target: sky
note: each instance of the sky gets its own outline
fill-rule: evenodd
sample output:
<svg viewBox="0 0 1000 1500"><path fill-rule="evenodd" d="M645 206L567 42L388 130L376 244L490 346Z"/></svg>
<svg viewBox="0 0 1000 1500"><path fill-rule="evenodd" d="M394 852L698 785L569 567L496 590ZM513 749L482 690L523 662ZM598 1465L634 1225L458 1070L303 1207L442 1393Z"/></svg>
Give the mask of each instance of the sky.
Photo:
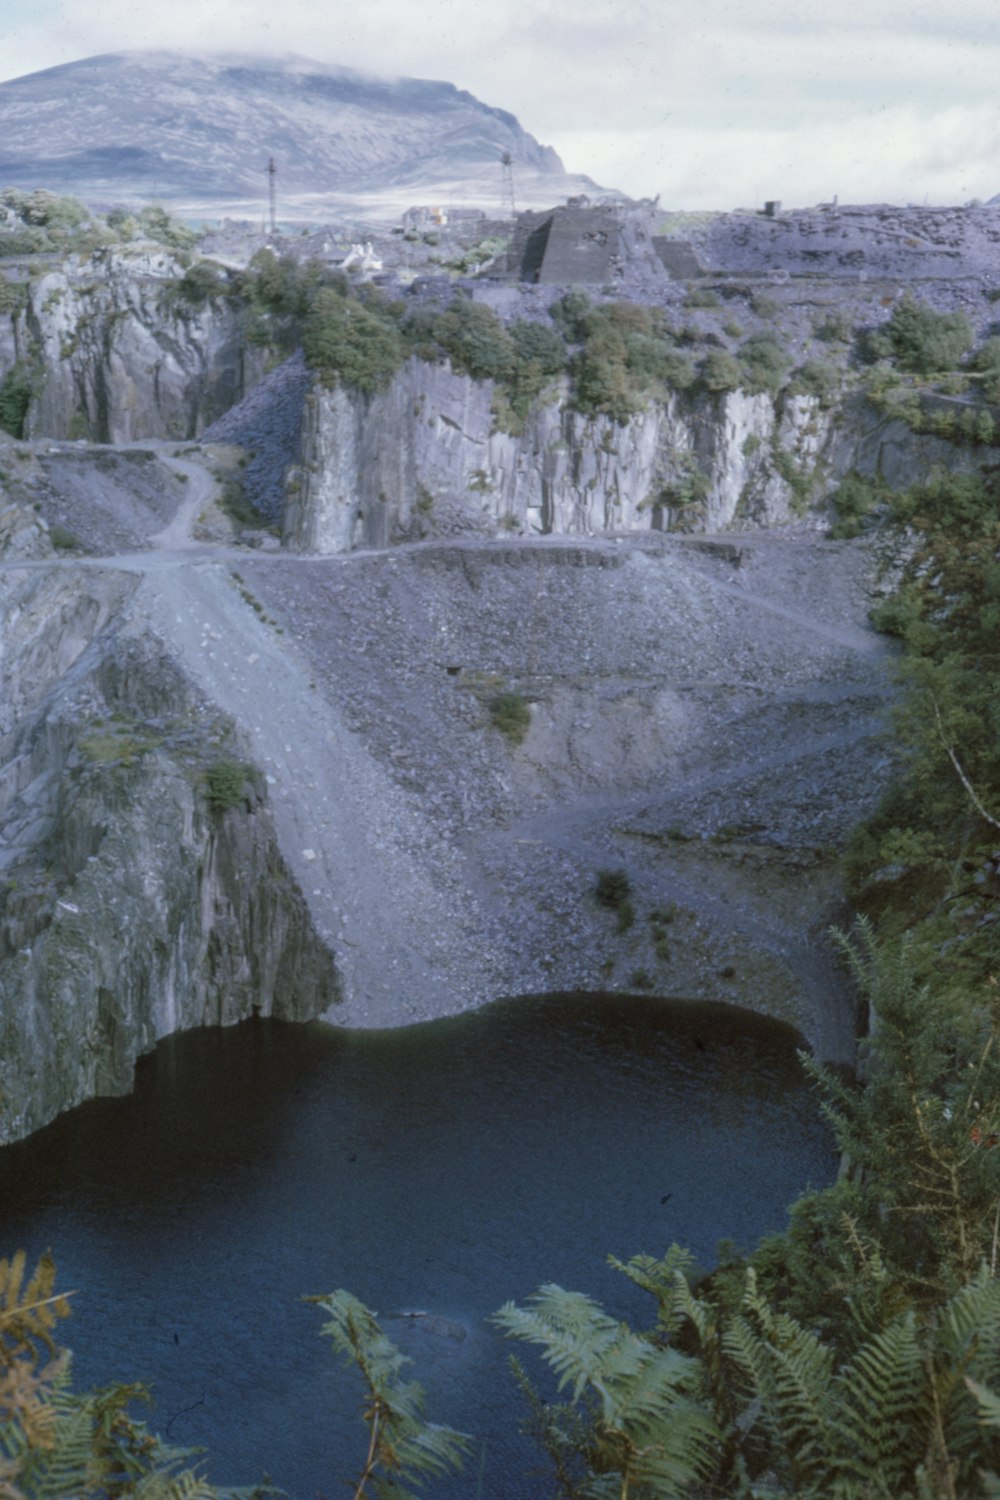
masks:
<svg viewBox="0 0 1000 1500"><path fill-rule="evenodd" d="M517 115L524 128L559 152L567 168L636 197L660 194L663 206L684 209L755 207L772 198L790 207L825 202L963 203L1000 194L1000 0L756 0L457 0L192 0L172 0L152 14L128 0L0 0L0 78L6 79L99 53L138 48L288 54L383 74L443 79Z"/></svg>

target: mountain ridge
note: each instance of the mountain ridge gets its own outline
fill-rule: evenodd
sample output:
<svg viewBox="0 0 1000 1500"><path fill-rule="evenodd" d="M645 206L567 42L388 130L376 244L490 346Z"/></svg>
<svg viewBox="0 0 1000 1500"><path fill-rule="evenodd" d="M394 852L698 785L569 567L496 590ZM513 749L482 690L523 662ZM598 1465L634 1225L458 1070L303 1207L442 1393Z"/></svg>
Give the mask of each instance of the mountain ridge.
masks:
<svg viewBox="0 0 1000 1500"><path fill-rule="evenodd" d="M422 196L496 209L501 199L501 158L510 153L520 203L551 202L570 193L596 190L591 179L567 173L553 148L540 144L512 115L445 81L375 75L290 54L270 59L251 53L192 53L154 50L105 53L0 83L0 183L25 188L43 187L96 202L162 201L191 216L258 214L267 198L267 161L276 160L280 218L305 219L383 208L397 213Z"/></svg>

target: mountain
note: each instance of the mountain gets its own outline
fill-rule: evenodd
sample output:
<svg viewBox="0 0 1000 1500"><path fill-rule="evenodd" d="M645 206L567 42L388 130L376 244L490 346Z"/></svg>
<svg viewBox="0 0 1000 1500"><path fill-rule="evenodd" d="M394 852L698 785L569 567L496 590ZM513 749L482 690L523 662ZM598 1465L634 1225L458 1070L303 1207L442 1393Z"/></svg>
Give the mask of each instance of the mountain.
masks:
<svg viewBox="0 0 1000 1500"><path fill-rule="evenodd" d="M568 194L596 190L589 178L568 175L555 151L538 143L512 116L443 81L381 78L293 56L208 55L145 50L92 57L0 83L0 186L43 187L103 205L156 199L189 216L260 217L268 202L268 160L275 158L278 218L316 221L353 212L362 217L393 215L413 203L458 203L499 210L502 192L501 155L511 154L516 206L547 205Z"/></svg>

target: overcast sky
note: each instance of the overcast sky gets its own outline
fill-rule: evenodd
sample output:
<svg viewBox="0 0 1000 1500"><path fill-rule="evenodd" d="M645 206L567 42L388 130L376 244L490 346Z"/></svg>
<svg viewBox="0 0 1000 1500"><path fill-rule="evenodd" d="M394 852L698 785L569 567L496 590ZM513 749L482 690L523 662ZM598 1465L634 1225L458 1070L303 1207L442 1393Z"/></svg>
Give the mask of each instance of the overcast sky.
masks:
<svg viewBox="0 0 1000 1500"><path fill-rule="evenodd" d="M0 77L8 78L101 52L143 47L288 53L377 72L444 79L516 114L525 128L560 152L566 166L638 197L661 193L665 205L686 208L753 206L774 197L791 206L829 200L958 203L1000 192L1000 0L740 0L375 0L171 0L152 16L128 0L0 0Z"/></svg>

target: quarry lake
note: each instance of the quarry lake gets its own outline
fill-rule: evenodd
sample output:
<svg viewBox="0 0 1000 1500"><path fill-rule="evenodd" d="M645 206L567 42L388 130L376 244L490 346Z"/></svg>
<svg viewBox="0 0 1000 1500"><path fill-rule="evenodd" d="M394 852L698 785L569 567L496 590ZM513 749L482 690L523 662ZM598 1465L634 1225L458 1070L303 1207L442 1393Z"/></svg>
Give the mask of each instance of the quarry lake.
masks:
<svg viewBox="0 0 1000 1500"><path fill-rule="evenodd" d="M782 1223L788 1202L808 1185L825 1186L835 1174L832 1141L796 1059L793 1033L740 1011L659 1001L584 995L498 1002L477 1014L393 1032L359 1033L265 1021L174 1037L139 1065L134 1096L83 1105L25 1143L0 1150L0 1255L53 1248L61 1288L77 1290L63 1339L74 1350L77 1385L145 1380L155 1395L149 1422L174 1444L208 1449L207 1474L219 1483L249 1485L265 1476L300 1500L336 1496L365 1457L360 1380L319 1336L324 1314L301 1297L347 1287L382 1316L386 1333L415 1361L409 1372L426 1387L428 1416L475 1435L464 1475L429 1486L436 1500L481 1496L520 1500L552 1493L541 1458L517 1429L524 1408L505 1366L510 1350L488 1318L506 1299L522 1300L546 1280L591 1293L614 1315L652 1323L652 1303L606 1264L606 1255L661 1254L676 1239L708 1266L723 1235L745 1248ZM434 1315L413 1321L397 1315L414 1309Z"/></svg>

